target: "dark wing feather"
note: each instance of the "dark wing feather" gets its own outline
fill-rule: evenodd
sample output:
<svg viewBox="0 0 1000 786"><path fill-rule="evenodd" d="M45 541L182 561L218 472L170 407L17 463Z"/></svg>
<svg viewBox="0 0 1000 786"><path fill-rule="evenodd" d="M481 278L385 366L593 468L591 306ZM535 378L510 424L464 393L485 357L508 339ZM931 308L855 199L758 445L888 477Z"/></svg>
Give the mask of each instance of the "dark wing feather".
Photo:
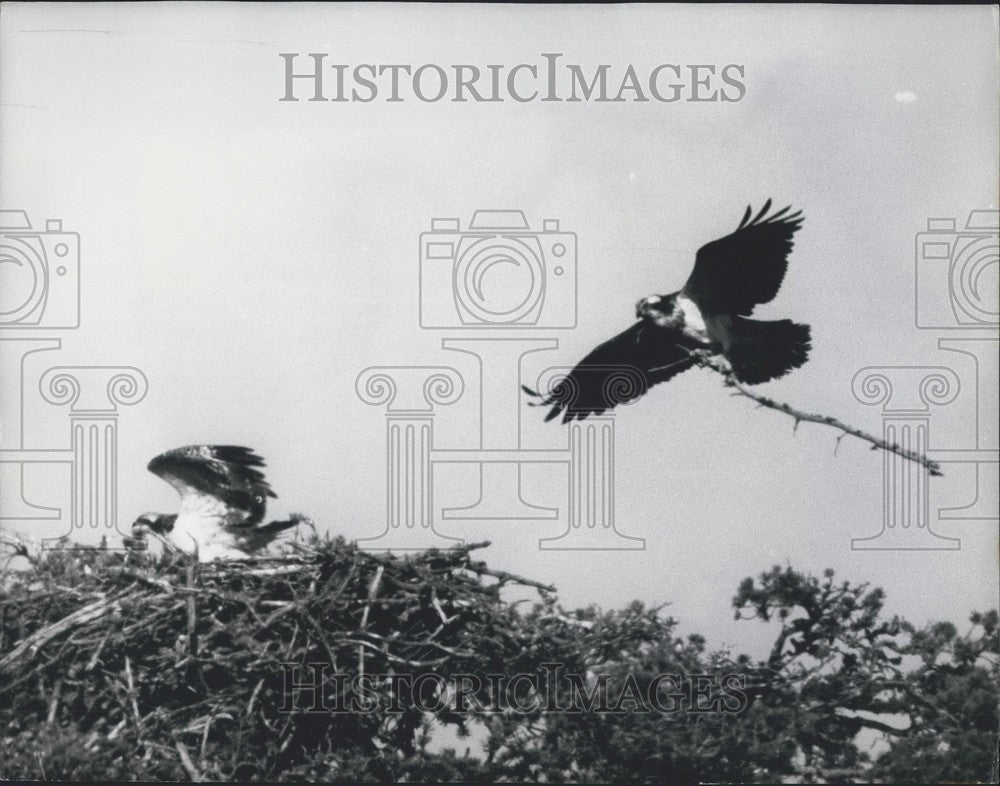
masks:
<svg viewBox="0 0 1000 786"><path fill-rule="evenodd" d="M542 398L540 405L553 407L545 419L550 420L562 414L563 422L585 418L589 415L598 415L620 404L639 398L652 386L665 381L692 366L694 362L688 353L673 341L670 333L646 321L639 321L618 335L595 348L562 380L554 386L550 394ZM524 388L531 396L542 397L534 391Z"/></svg>
<svg viewBox="0 0 1000 786"><path fill-rule="evenodd" d="M156 457L148 464L148 470L172 484L184 496L191 493L201 493L220 500L234 510L245 511L246 516L240 525L251 526L259 522L265 514L267 497L277 497L258 468L265 466L263 459L247 447L224 445L194 445L171 450Z"/></svg>
<svg viewBox="0 0 1000 786"><path fill-rule="evenodd" d="M752 210L749 206L737 230L724 237L706 244L698 251L694 268L683 290L684 294L693 300L704 314L734 313L746 316L751 314L755 305L769 302L777 294L787 269L788 256L793 246L793 236L802 223L801 211L787 215L790 206L766 217L771 204L770 199L751 221Z"/></svg>

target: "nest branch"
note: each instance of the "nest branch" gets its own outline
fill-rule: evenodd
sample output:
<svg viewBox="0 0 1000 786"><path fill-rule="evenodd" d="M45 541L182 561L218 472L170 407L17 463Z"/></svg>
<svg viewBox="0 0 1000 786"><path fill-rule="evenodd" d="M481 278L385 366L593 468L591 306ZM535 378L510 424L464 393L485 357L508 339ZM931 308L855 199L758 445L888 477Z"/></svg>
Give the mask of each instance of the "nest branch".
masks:
<svg viewBox="0 0 1000 786"><path fill-rule="evenodd" d="M737 380L730 366L722 359L704 350L694 350L682 347L694 360L700 366L714 371L723 376L725 385L733 390L734 395L750 399L760 406L782 413L794 419L795 430L801 422L810 422L828 426L841 431L836 440L835 452L843 438L848 435L869 443L872 450L883 450L923 466L931 476L943 476L940 464L924 454L873 435L833 417L807 412L757 393L751 390Z"/></svg>
<svg viewBox="0 0 1000 786"><path fill-rule="evenodd" d="M553 593L555 588L490 568L470 556L485 543L397 556L363 551L343 541L316 538L279 557L196 565L186 556L79 549L48 552L28 570L10 574L0 590L0 728L32 719L55 728L71 724L110 743L136 745L160 767L192 780L220 780L231 775L218 755L231 735L267 741L266 752L246 748L275 766L306 740L372 738L371 718L363 714L331 715L310 710L312 689L340 702L354 693L334 678L407 674L413 679L429 672L446 680L452 675L496 672L525 651L513 610L500 596L503 586L520 586ZM289 668L301 690L289 692ZM471 642L490 642L489 648L471 646Z"/></svg>

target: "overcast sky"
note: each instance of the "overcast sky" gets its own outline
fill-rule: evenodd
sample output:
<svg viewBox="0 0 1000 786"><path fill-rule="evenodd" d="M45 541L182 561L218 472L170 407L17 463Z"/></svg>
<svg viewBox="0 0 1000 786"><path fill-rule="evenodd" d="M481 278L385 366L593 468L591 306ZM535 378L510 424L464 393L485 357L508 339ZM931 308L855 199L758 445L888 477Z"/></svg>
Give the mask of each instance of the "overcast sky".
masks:
<svg viewBox="0 0 1000 786"><path fill-rule="evenodd" d="M123 526L144 510L175 511L175 492L144 469L152 455L186 443L246 443L267 458L276 514L303 510L329 531L352 538L377 536L385 527L385 423L382 410L359 401L354 380L371 365L451 365L467 379L465 396L436 417L436 448L475 446L476 369L473 357L441 348L442 333L419 329L419 236L436 216L469 219L476 208L521 208L533 230L552 217L578 238L578 327L533 335L559 339L559 349L530 356L526 371L574 363L592 346L631 324L635 300L681 287L699 246L736 228L747 203L791 203L805 214L781 293L757 315L811 323L814 349L809 364L760 391L880 433L880 412L852 397L851 378L864 366L950 365L963 381L961 395L931 416L932 448L975 448L975 369L967 357L937 348L944 331L918 330L914 323L914 238L932 217L966 218L971 209L997 209L998 72L996 11L987 7L678 6L490 7L4 3L0 16L0 203L81 233L81 328L59 333L64 347L26 360L29 381L52 365L126 365L141 368L150 382L146 400L120 412L119 499ZM658 388L617 416L617 527L647 541L644 552L540 552L537 539L561 534L565 521L441 522L440 532L471 540L492 539L489 562L557 585L567 605L668 601L687 632L704 632L712 643L758 647L771 636L750 623L733 623L729 602L740 579L777 563L885 586L890 610L915 620L954 619L997 603L997 521L938 522L938 533L962 539L960 551L854 551L850 540L879 532L882 520L882 455L849 438L834 452L836 431L792 420L729 396L717 376L699 369ZM743 64L746 97L736 102L284 102L283 52L328 53L327 63L542 64L542 53L563 53L563 63L610 64L615 85L629 64L645 75L658 64ZM25 408L25 447L66 447L66 410L39 403L31 380ZM971 468L955 466L931 484L931 507L968 505L976 494ZM565 506L565 478L552 466L525 470L526 491L538 505ZM64 469L40 467L28 474L27 492L38 504L69 505ZM438 469L436 509L473 503L477 491L461 470ZM565 446L565 430L524 408L522 442L535 447ZM11 434L17 381L2 384L4 435ZM996 447L996 417L980 424L980 447ZM18 525L38 535L62 534L66 524ZM980 488L984 509L997 512L996 483ZM516 419L487 411L495 429L516 429ZM996 390L996 360L979 374ZM997 287L995 260L982 285ZM6 370L16 349L3 343Z"/></svg>

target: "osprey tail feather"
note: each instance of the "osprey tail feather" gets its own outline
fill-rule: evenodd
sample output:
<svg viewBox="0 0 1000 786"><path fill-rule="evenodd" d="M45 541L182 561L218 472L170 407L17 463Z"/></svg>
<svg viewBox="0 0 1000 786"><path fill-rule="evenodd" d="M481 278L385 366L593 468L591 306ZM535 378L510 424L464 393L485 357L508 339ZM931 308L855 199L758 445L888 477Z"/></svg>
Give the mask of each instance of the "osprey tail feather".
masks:
<svg viewBox="0 0 1000 786"><path fill-rule="evenodd" d="M764 321L736 317L732 325L732 341L725 354L737 379L748 384L756 384L780 377L792 369L800 367L806 362L811 345L809 325L796 323L790 320Z"/></svg>

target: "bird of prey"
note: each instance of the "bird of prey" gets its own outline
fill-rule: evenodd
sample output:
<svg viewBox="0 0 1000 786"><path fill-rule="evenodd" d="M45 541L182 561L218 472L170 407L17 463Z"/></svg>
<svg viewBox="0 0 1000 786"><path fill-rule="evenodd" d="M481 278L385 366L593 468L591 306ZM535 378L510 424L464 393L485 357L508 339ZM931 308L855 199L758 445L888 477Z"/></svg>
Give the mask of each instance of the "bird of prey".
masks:
<svg viewBox="0 0 1000 786"><path fill-rule="evenodd" d="M199 561L244 559L267 546L282 532L304 521L304 517L294 514L290 520L262 524L268 497L277 498L259 468L264 466L264 460L247 447L223 445L192 445L169 451L155 457L148 465L149 470L169 483L182 497L178 514L145 513L138 517L132 528L133 537L141 538L150 532L180 551L196 555Z"/></svg>
<svg viewBox="0 0 1000 786"><path fill-rule="evenodd" d="M790 206L769 215L770 198L755 217L749 206L736 230L699 248L691 274L681 290L668 295L651 295L636 303L637 323L594 349L545 397L526 387L524 392L541 399L540 406L552 406L546 421L562 414L564 422L599 414L623 401L638 398L654 385L668 380L697 363L692 353L723 356L736 380L752 385L777 378L806 363L810 346L810 327L787 319L772 321L748 319L756 305L770 302L777 294L785 274L794 234L802 225L801 211L789 214Z"/></svg>

